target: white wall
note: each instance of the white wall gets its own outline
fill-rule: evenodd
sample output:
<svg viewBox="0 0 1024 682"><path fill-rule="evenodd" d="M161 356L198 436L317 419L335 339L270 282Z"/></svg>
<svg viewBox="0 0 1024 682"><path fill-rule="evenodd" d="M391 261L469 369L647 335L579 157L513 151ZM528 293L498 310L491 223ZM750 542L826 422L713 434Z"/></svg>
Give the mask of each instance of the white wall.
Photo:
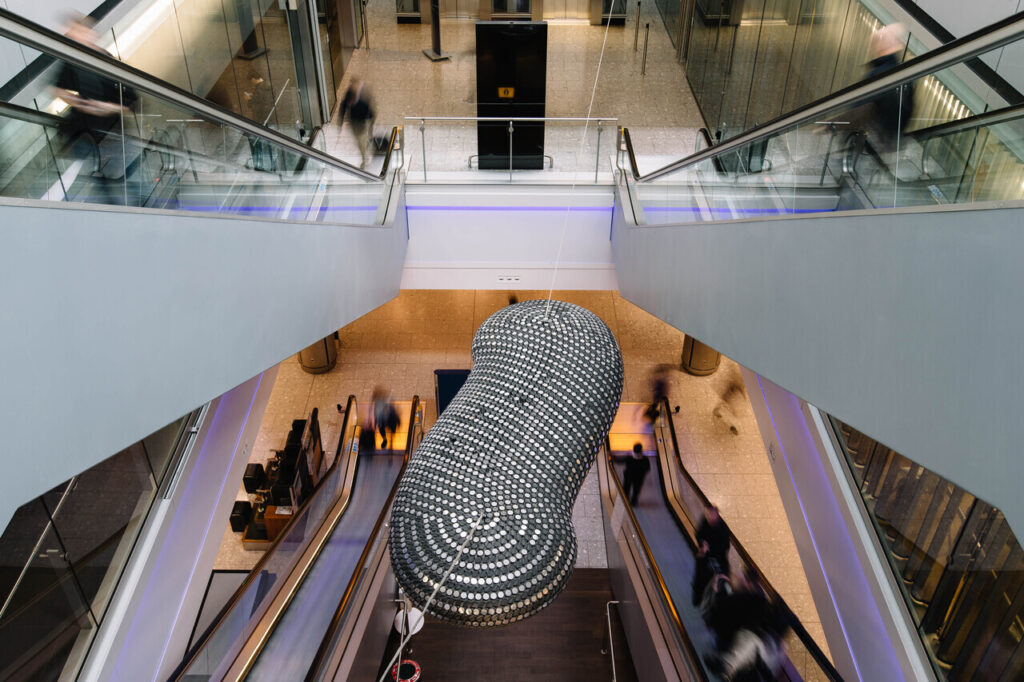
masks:
<svg viewBox="0 0 1024 682"><path fill-rule="evenodd" d="M1018 208L965 208L937 211L876 211L663 227L627 228L622 210L616 207L613 248L621 292L626 298L797 395L1001 508L1019 535L1024 533L1024 497L1020 493L1024 462L1020 454L1020 416L1024 400L1024 320L1019 295L1024 289L1022 210Z"/></svg>
<svg viewBox="0 0 1024 682"><path fill-rule="evenodd" d="M613 198L611 187L577 187L571 195L568 187L513 187L498 189L492 186L408 186L406 195L409 231L409 245L401 286L412 289L547 289L553 285L560 290L617 289L612 260L610 234Z"/></svg>
<svg viewBox="0 0 1024 682"><path fill-rule="evenodd" d="M0 412L5 439L5 476L0 479L0 524L5 524L14 508L244 381L397 295L406 242L405 211L400 205L395 225L385 228L292 223L147 211L145 215L125 209L26 205L0 201L0 302L4 333L0 338L0 373L4 378Z"/></svg>

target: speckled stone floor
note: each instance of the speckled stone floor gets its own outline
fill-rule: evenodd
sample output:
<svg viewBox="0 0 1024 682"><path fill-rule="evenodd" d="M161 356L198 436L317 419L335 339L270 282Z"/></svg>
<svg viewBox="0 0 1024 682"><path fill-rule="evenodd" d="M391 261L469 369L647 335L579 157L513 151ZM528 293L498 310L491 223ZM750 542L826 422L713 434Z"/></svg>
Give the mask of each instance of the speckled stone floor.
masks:
<svg viewBox="0 0 1024 682"><path fill-rule="evenodd" d="M743 391L729 393L730 386L743 386L738 365L723 357L719 369L711 376L697 377L679 371L683 334L610 291L558 291L554 297L586 307L601 317L616 336L623 354L625 377L622 402L642 403L650 400L650 378L655 369L667 365L670 402L681 407L674 421L684 464L710 499L720 507L724 519L823 648L824 636L749 401ZM425 405L424 418L427 428L436 420L433 370L438 369L471 369L471 339L476 328L493 312L506 305L512 292L521 300L546 297L547 292L521 291L403 290L398 297L340 329L339 363L329 372L313 376L302 371L295 356L282 361L253 452L253 461L264 461L272 448L282 448L292 420L304 417L316 406L320 409L325 448L336 448L341 419L335 407L353 393L360 402L369 401L375 385L386 386L396 400L408 400L418 394ZM573 515L580 545L577 566L598 568L607 566L596 473L591 472L581 490ZM242 550L239 536L227 529L215 569L252 568L260 553Z"/></svg>

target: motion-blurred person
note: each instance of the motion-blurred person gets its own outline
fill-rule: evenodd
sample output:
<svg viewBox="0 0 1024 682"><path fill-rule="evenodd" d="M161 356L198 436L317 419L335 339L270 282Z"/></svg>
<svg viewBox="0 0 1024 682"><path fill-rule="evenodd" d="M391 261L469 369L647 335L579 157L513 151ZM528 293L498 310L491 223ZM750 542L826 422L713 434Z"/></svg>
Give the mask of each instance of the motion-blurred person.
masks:
<svg viewBox="0 0 1024 682"><path fill-rule="evenodd" d="M862 129L855 147L858 154L867 146L879 154L885 154L897 150L899 139L912 118L914 106L914 92L912 83L908 83L877 95L858 109L854 116ZM866 65L865 79L876 77L900 65L907 46L907 31L903 24L895 23L879 29L872 35L869 47L869 60Z"/></svg>
<svg viewBox="0 0 1024 682"><path fill-rule="evenodd" d="M273 109L273 97L269 86L264 78L257 71L251 71L248 75L246 88L242 93L245 115L253 121L261 125L268 125ZM254 136L249 136L249 142L254 170L271 171L275 169L274 153L273 146L267 140Z"/></svg>
<svg viewBox="0 0 1024 682"><path fill-rule="evenodd" d="M643 446L639 442L634 444L632 453L626 460L623 487L624 493L632 506L636 506L646 477L650 469L650 462L643 452Z"/></svg>
<svg viewBox="0 0 1024 682"><path fill-rule="evenodd" d="M692 602L695 606L701 602L708 584L715 575L729 575L729 564L728 555L731 543L730 532L717 507L712 504L705 507L704 516L696 531L697 553L696 568L692 588Z"/></svg>
<svg viewBox="0 0 1024 682"><path fill-rule="evenodd" d="M706 659L712 671L720 673L729 681L771 681L776 679L785 655L783 640L795 618L782 603L772 604L761 587L756 572L748 566L735 582L731 591L723 591L710 612L709 625L715 633L719 653Z"/></svg>
<svg viewBox="0 0 1024 682"><path fill-rule="evenodd" d="M103 145L109 134L116 129L120 134L122 116L129 112L136 98L132 89L109 80L90 70L64 62L54 87L54 94L70 106L65 131L68 147L76 158L95 157L95 165L89 170L112 203L123 203L123 193L115 191L108 181L122 178L126 172L121 143ZM95 20L80 14L72 14L68 20L67 36L89 49L110 56L96 43Z"/></svg>
<svg viewBox="0 0 1024 682"><path fill-rule="evenodd" d="M738 435L739 431L738 420L732 406L732 402L738 397L743 396L743 387L741 382L735 379L730 379L722 393L721 398L712 411L712 416L722 421L733 435Z"/></svg>
<svg viewBox="0 0 1024 682"><path fill-rule="evenodd" d="M347 115L361 155L361 168L365 168L367 163L375 113L367 90L362 80L357 77L353 77L343 97L341 107L340 120L343 124Z"/></svg>
<svg viewBox="0 0 1024 682"><path fill-rule="evenodd" d="M382 387L378 386L373 390L373 413L375 426L381 437L381 449L387 449L390 434L392 445L394 442L394 435L399 424L399 415L391 403L390 397Z"/></svg>
<svg viewBox="0 0 1024 682"><path fill-rule="evenodd" d="M645 410L644 415L651 424L652 430L658 419L660 404L668 395L668 383L667 368L663 365L659 365L652 372L650 377L652 398L651 402Z"/></svg>

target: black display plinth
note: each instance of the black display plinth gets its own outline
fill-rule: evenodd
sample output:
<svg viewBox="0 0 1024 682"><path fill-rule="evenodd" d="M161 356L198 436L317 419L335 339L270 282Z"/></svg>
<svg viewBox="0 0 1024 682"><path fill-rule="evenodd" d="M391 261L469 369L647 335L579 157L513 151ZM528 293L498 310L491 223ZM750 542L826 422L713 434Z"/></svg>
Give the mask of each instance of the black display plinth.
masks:
<svg viewBox="0 0 1024 682"><path fill-rule="evenodd" d="M526 117L539 118L545 117L547 26L545 22L479 21L476 26L477 82L478 117L504 118L504 121L479 121L478 126L478 145L479 169L542 169L544 156L544 122L517 122L510 119Z"/></svg>

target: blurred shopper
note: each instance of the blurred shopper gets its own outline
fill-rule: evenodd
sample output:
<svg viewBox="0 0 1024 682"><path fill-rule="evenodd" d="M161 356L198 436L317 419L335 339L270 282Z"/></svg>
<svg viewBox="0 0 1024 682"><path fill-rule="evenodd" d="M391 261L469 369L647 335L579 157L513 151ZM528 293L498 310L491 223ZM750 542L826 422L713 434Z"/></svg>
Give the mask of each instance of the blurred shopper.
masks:
<svg viewBox="0 0 1024 682"><path fill-rule="evenodd" d="M729 530L716 505L708 505L704 512L704 517L698 527L696 534L697 550L696 567L692 589L692 605L699 605L710 581L717 575L729 575L728 553L731 545Z"/></svg>
<svg viewBox="0 0 1024 682"><path fill-rule="evenodd" d="M87 69L63 62L53 90L55 95L68 104L69 110L64 130L65 144L75 158L95 161L88 170L110 203L123 203L123 192L114 190L112 181L122 179L126 173L122 143L104 144L110 134L115 132L119 135L123 132L122 117L129 112L136 99L134 91ZM95 20L80 14L73 14L68 18L67 36L89 49L110 56L96 43Z"/></svg>
<svg viewBox="0 0 1024 682"><path fill-rule="evenodd" d="M712 671L722 674L728 681L775 681L785 655L783 640L795 619L784 605L771 603L761 587L756 572L748 566L728 590L728 580L721 580L715 590L717 596L706 617L709 625L715 634L718 653L705 659Z"/></svg>
<svg viewBox="0 0 1024 682"><path fill-rule="evenodd" d="M366 168L369 154L375 113L365 85L359 77L353 77L346 91L342 100L340 119L343 125L347 114L350 125L361 155L361 168Z"/></svg>
<svg viewBox="0 0 1024 682"><path fill-rule="evenodd" d="M661 402L668 396L668 371L667 367L663 365L659 365L652 372L650 377L652 398L651 402L645 410L644 415L647 420L651 423L652 431L657 421Z"/></svg>
<svg viewBox="0 0 1024 682"><path fill-rule="evenodd" d="M391 403L390 396L382 387L378 386L373 390L373 418L375 426L381 437L381 449L388 449L389 435L393 446L395 433L399 424L399 415Z"/></svg>
<svg viewBox="0 0 1024 682"><path fill-rule="evenodd" d="M639 442L634 444L631 456L626 459L625 467L623 491L632 506L636 506L646 477L650 469L650 462L643 452L643 446Z"/></svg>
<svg viewBox="0 0 1024 682"><path fill-rule="evenodd" d="M744 392L742 383L736 379L730 379L726 385L721 395L720 400L712 410L712 416L717 419L722 421L733 435L739 435L739 421L732 406L733 401L743 396Z"/></svg>
<svg viewBox="0 0 1024 682"><path fill-rule="evenodd" d="M245 115L257 124L268 125L273 112L273 96L270 88L265 79L257 71L251 71L248 75L246 88L242 93ZM270 171L275 170L274 150L272 144L263 138L250 135L249 142L252 158L253 168L257 170Z"/></svg>
<svg viewBox="0 0 1024 682"><path fill-rule="evenodd" d="M852 119L860 130L852 136L847 149L857 155L872 151L881 158L891 152L898 151L900 137L907 127L913 115L914 105L914 94L913 83L908 83L878 94L852 112ZM879 29L873 33L869 45L869 60L866 65L865 79L876 77L900 65L907 46L907 30L901 23L894 23ZM851 166L855 169L856 155ZM890 160L882 158L888 164Z"/></svg>

